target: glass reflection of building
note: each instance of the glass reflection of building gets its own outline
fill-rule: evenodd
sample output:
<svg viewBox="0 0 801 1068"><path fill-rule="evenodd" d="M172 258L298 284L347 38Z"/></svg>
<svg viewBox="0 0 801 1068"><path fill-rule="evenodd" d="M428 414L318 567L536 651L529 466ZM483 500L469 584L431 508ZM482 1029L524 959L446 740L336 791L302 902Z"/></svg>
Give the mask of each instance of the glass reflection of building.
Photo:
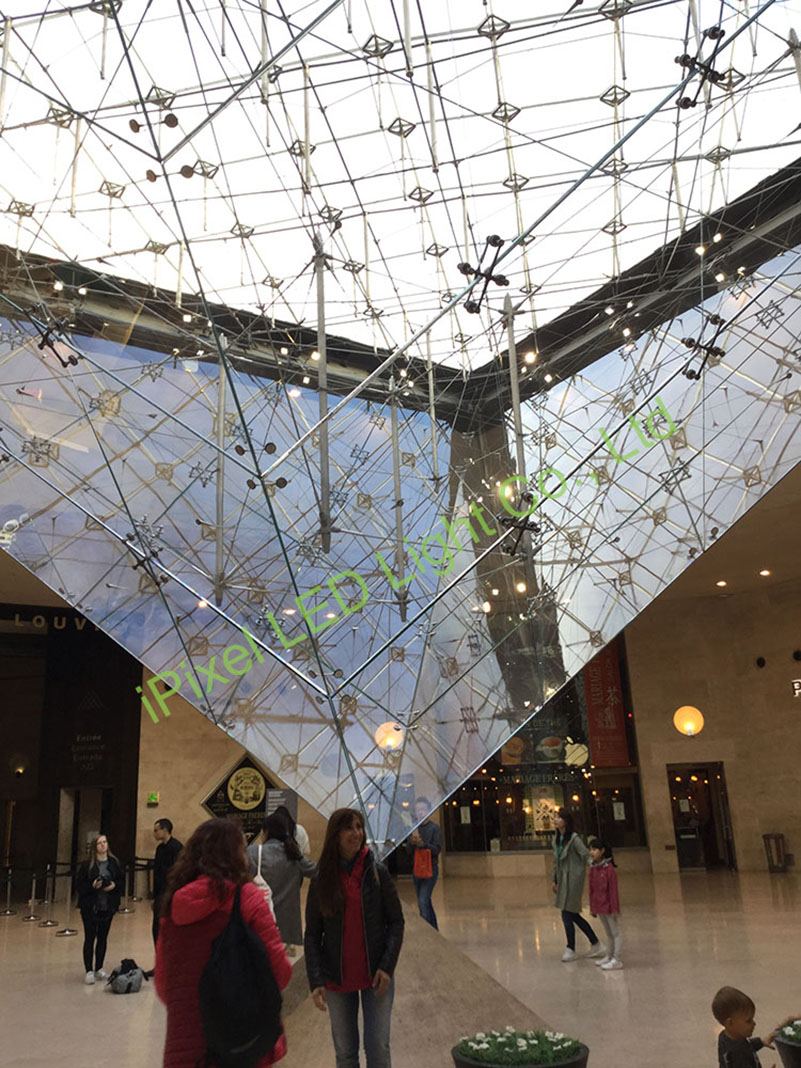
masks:
<svg viewBox="0 0 801 1068"><path fill-rule="evenodd" d="M510 852L550 850L554 831L553 817L562 806L573 814L577 828L586 838L597 836L615 848L640 847L646 844L639 779L633 712L627 681L624 644L621 638L563 688L544 709L523 726L444 803L441 815L448 852ZM611 676L598 684L598 663L603 659ZM607 738L603 738L605 717Z"/></svg>

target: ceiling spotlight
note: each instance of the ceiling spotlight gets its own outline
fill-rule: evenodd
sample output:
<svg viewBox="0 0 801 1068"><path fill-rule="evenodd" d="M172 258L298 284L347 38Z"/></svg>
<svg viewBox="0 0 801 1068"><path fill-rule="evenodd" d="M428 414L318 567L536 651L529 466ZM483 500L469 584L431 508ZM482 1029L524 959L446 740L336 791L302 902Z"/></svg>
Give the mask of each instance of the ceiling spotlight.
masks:
<svg viewBox="0 0 801 1068"><path fill-rule="evenodd" d="M524 360L526 364L533 364L535 361L538 354L534 351L527 351L524 356Z"/></svg>
<svg viewBox="0 0 801 1068"><path fill-rule="evenodd" d="M186 323L190 323L192 320L192 316L188 313L184 313L182 317L183 322Z"/></svg>
<svg viewBox="0 0 801 1068"><path fill-rule="evenodd" d="M720 580L715 583L718 587L722 588L727 586L727 581L725 580Z"/></svg>
<svg viewBox="0 0 801 1068"><path fill-rule="evenodd" d="M201 609L209 608L209 602L204 599L200 599L197 606Z"/></svg>
<svg viewBox="0 0 801 1068"><path fill-rule="evenodd" d="M319 351L314 350L311 354L311 358L313 361L317 361L320 359L320 355Z"/></svg>
<svg viewBox="0 0 801 1068"><path fill-rule="evenodd" d="M706 248L703 244L696 246L695 251L697 255L702 256L706 253Z"/></svg>
<svg viewBox="0 0 801 1068"><path fill-rule="evenodd" d="M408 376L408 372L406 368L401 368L399 373L401 377L406 377Z"/></svg>
<svg viewBox="0 0 801 1068"><path fill-rule="evenodd" d="M283 610L283 614L285 614L289 616L294 616L292 615L296 614L296 610L292 608L288 608Z"/></svg>
<svg viewBox="0 0 801 1068"><path fill-rule="evenodd" d="M715 276L716 282L721 283L726 280L726 275L720 270Z"/></svg>
<svg viewBox="0 0 801 1068"><path fill-rule="evenodd" d="M744 266L740 266L737 270L737 274L744 275L746 272L746 267Z"/></svg>
<svg viewBox="0 0 801 1068"><path fill-rule="evenodd" d="M763 577L767 577L771 575L771 571L768 569L764 569L760 570L759 575Z"/></svg>
<svg viewBox="0 0 801 1068"><path fill-rule="evenodd" d="M720 232L716 232L712 239L714 243L718 243L722 241L723 237L722 233Z"/></svg>
<svg viewBox="0 0 801 1068"><path fill-rule="evenodd" d="M62 282L60 280L56 280L53 284L53 289L58 292L58 291L62 291L64 287Z"/></svg>
<svg viewBox="0 0 801 1068"><path fill-rule="evenodd" d="M304 375L302 379L302 383L305 385L309 385L310 383L310 378L308 375Z"/></svg>
<svg viewBox="0 0 801 1068"><path fill-rule="evenodd" d="M497 588L492 588L491 592L493 596L498 596L499 594L499 589Z"/></svg>
<svg viewBox="0 0 801 1068"><path fill-rule="evenodd" d="M614 313L614 307L610 305L605 308L605 314L609 316L613 315Z"/></svg>
<svg viewBox="0 0 801 1068"><path fill-rule="evenodd" d="M289 354L289 350L286 346L282 346L279 351L280 356L286 356Z"/></svg>
<svg viewBox="0 0 801 1068"><path fill-rule="evenodd" d="M298 397L301 395L301 391L297 388L293 388L288 391L290 397Z"/></svg>
<svg viewBox="0 0 801 1068"><path fill-rule="evenodd" d="M482 605L482 611L486 614L490 613L492 606L490 601L484 601Z"/></svg>
<svg viewBox="0 0 801 1068"><path fill-rule="evenodd" d="M521 593L525 593L527 588L526 583L522 581L516 582L516 588L517 592Z"/></svg>
<svg viewBox="0 0 801 1068"><path fill-rule="evenodd" d="M626 306L628 308L626 309L631 309L634 307L634 303L633 301L629 301Z"/></svg>
<svg viewBox="0 0 801 1068"><path fill-rule="evenodd" d="M544 376L544 380L546 383L550 383L553 381L553 377L550 373L546 373Z"/></svg>
<svg viewBox="0 0 801 1068"><path fill-rule="evenodd" d="M627 338L631 336L631 329L627 327L625 328L624 328L622 332L623 336Z"/></svg>
<svg viewBox="0 0 801 1068"><path fill-rule="evenodd" d="M80 286L77 291L80 296L86 296L87 294L87 288L83 286Z"/></svg>

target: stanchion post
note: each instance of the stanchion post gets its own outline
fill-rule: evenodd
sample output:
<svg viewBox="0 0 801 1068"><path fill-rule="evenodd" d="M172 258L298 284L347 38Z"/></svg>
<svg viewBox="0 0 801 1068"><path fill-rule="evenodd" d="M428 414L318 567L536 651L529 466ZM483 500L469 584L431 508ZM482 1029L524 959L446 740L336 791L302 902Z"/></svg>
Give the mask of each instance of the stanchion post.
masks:
<svg viewBox="0 0 801 1068"><path fill-rule="evenodd" d="M16 915L16 910L11 908L12 876L12 868L8 867L6 870L6 906L4 910L0 911L0 916L9 916Z"/></svg>
<svg viewBox="0 0 801 1068"><path fill-rule="evenodd" d="M70 927L72 900L72 871L67 873L66 883L67 881L67 888L65 904L65 910L66 916L64 928L56 932L56 937L68 937L77 935L78 931Z"/></svg>
<svg viewBox="0 0 801 1068"><path fill-rule="evenodd" d="M132 882L130 900L135 903L141 900L136 894L138 869L137 867L136 858L134 858L132 865Z"/></svg>
<svg viewBox="0 0 801 1068"><path fill-rule="evenodd" d="M23 922L31 922L39 919L39 915L35 913L37 878L35 872L32 881L31 897L28 903L30 911L29 914L23 917Z"/></svg>
<svg viewBox="0 0 801 1068"><path fill-rule="evenodd" d="M52 919L52 910L55 891L55 873L52 869L52 865L48 863L45 879L45 898L46 904L45 919L39 923L39 927L59 927L58 921Z"/></svg>
<svg viewBox="0 0 801 1068"><path fill-rule="evenodd" d="M129 887L130 865L127 865L124 872L124 902L123 907L118 910L120 914L131 914L136 911L134 907L129 907Z"/></svg>

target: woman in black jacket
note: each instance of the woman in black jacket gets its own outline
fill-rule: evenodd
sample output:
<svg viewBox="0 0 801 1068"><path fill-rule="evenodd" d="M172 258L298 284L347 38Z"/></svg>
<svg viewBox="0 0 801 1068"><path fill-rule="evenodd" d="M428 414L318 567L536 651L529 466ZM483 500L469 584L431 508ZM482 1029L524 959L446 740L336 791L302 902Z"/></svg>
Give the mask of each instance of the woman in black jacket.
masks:
<svg viewBox="0 0 801 1068"><path fill-rule="evenodd" d="M320 1010L329 1012L338 1068L357 1068L359 1053L358 1008L361 999L367 1068L390 1068L390 1022L394 991L393 974L403 941L404 919L397 892L388 872L366 845L363 818L357 810L338 809L330 817L316 875L312 878L306 906L305 959L313 1001Z"/></svg>
<svg viewBox="0 0 801 1068"><path fill-rule="evenodd" d="M90 842L88 859L81 864L76 875L76 887L84 931L83 953L86 985L91 985L98 979L105 979L107 975L103 968L109 930L114 914L119 909L124 875L116 857L110 852L106 836L101 834Z"/></svg>

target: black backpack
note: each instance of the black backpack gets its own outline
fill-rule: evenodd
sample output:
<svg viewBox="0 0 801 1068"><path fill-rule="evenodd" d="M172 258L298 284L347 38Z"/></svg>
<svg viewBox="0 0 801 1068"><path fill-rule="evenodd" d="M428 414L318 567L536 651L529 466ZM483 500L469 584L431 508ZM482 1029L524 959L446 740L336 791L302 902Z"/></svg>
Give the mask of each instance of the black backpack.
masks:
<svg viewBox="0 0 801 1068"><path fill-rule="evenodd" d="M252 1068L271 1051L282 1034L281 1014L282 998L263 942L243 919L240 907L241 888L237 886L229 923L212 944L211 954L202 972L199 983L199 1003L207 1049L204 1063L222 1068Z"/></svg>

